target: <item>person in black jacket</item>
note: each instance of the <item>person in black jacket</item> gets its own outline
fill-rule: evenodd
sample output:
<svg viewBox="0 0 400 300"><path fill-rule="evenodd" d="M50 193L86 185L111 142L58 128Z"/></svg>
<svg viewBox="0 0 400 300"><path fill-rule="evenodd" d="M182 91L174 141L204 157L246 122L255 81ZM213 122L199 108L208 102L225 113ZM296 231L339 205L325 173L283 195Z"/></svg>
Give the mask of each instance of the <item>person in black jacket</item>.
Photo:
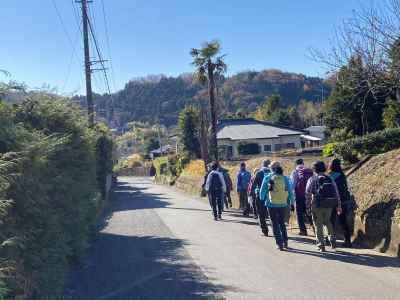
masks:
<svg viewBox="0 0 400 300"><path fill-rule="evenodd" d="M259 192L261 188L263 180L265 175L270 173L270 168L269 170L270 161L266 159L263 163L263 168L259 171L256 173L251 189L251 194L255 195L256 199L255 204L256 202L256 209L258 213L259 220L259 224L262 232L265 236L268 236L268 227L266 223L266 219L268 216L267 209L264 202L260 200L260 197Z"/></svg>
<svg viewBox="0 0 400 300"><path fill-rule="evenodd" d="M224 196L224 203L226 208L232 208L232 203L231 194L230 194L233 189L233 184L228 170L220 166L219 169L219 170L223 175L225 181L226 187L226 192Z"/></svg>
<svg viewBox="0 0 400 300"><path fill-rule="evenodd" d="M337 186L339 193L341 201L342 209L342 213L339 215L336 214L336 210L332 210L331 220L330 218L334 231L335 229L337 219L339 219L343 232L345 240L344 247L352 247L351 238L352 233L351 228L348 222L349 216L353 213L354 207L352 199L348 189L347 179L342 169L341 162L338 158L331 161L329 168L329 173L330 177L334 180Z"/></svg>

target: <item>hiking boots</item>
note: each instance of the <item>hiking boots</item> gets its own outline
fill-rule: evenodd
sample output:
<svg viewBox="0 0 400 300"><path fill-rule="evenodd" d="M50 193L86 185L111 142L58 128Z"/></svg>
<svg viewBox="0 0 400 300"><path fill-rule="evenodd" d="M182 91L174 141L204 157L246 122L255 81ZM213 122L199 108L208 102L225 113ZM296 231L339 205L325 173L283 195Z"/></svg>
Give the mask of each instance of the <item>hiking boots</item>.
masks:
<svg viewBox="0 0 400 300"><path fill-rule="evenodd" d="M343 244L343 248L352 248L352 243L349 241L347 241Z"/></svg>
<svg viewBox="0 0 400 300"><path fill-rule="evenodd" d="M285 241L283 244L283 246L285 249L289 249L288 242L289 241Z"/></svg>
<svg viewBox="0 0 400 300"><path fill-rule="evenodd" d="M301 236L307 236L307 234L308 236L307 231L303 231L301 230L298 235Z"/></svg>
<svg viewBox="0 0 400 300"><path fill-rule="evenodd" d="M329 243L331 244L331 248L332 250L336 250L336 242L337 241L333 240Z"/></svg>
<svg viewBox="0 0 400 300"><path fill-rule="evenodd" d="M320 252L326 252L325 245L318 245L318 247L317 247Z"/></svg>

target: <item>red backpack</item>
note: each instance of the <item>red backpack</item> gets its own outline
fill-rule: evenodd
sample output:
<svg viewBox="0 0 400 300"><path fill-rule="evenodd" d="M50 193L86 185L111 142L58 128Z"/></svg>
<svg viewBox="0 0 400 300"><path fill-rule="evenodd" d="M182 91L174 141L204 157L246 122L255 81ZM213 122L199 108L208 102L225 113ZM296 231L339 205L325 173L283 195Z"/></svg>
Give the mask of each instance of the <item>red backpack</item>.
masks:
<svg viewBox="0 0 400 300"><path fill-rule="evenodd" d="M313 176L313 172L311 169L307 168L300 168L296 171L298 172L297 184L296 182L295 191L296 197L305 197L306 186L309 179L310 178Z"/></svg>

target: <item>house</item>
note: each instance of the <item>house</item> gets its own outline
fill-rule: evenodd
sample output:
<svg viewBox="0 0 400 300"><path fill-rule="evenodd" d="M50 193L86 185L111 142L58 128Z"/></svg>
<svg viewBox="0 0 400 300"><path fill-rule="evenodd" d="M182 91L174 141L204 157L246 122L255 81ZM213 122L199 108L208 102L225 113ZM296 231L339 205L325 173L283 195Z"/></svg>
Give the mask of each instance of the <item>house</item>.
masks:
<svg viewBox="0 0 400 300"><path fill-rule="evenodd" d="M235 158L243 154L273 153L288 149L300 149L305 146L304 140L308 138L308 131L299 129L292 128L258 120L249 118L245 119L236 119L220 120L218 124L217 138L220 151L224 157L228 159Z"/></svg>
<svg viewBox="0 0 400 300"><path fill-rule="evenodd" d="M311 126L307 128L304 130L308 131L310 136L316 137L321 139L321 141L324 141L326 138L326 133L325 135L326 130L326 126Z"/></svg>
<svg viewBox="0 0 400 300"><path fill-rule="evenodd" d="M150 151L150 158L153 159L157 157L165 155L170 153L173 152L174 148L170 145L164 145L157 149Z"/></svg>

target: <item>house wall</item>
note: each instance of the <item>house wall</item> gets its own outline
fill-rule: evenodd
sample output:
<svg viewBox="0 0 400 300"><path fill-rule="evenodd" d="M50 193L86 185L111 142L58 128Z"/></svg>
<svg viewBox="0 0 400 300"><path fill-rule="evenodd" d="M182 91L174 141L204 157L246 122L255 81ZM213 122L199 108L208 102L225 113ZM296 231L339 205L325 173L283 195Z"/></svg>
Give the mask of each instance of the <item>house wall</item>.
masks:
<svg viewBox="0 0 400 300"><path fill-rule="evenodd" d="M321 129L312 129L312 128L308 130L310 135L315 137L322 138L320 139L325 140L325 132L320 130Z"/></svg>
<svg viewBox="0 0 400 300"><path fill-rule="evenodd" d="M266 153L277 152L284 149L288 149L287 144L294 144L294 149L301 149L301 140L300 135L294 135L292 136L283 136L278 138L270 139L255 139L237 140L231 141L233 140L219 140L218 143L219 146L233 146L233 158L240 156L238 152L238 147L240 143L257 143L260 147L262 153ZM271 152L264 148L265 144L266 145L271 147ZM277 145L284 145L281 148Z"/></svg>

